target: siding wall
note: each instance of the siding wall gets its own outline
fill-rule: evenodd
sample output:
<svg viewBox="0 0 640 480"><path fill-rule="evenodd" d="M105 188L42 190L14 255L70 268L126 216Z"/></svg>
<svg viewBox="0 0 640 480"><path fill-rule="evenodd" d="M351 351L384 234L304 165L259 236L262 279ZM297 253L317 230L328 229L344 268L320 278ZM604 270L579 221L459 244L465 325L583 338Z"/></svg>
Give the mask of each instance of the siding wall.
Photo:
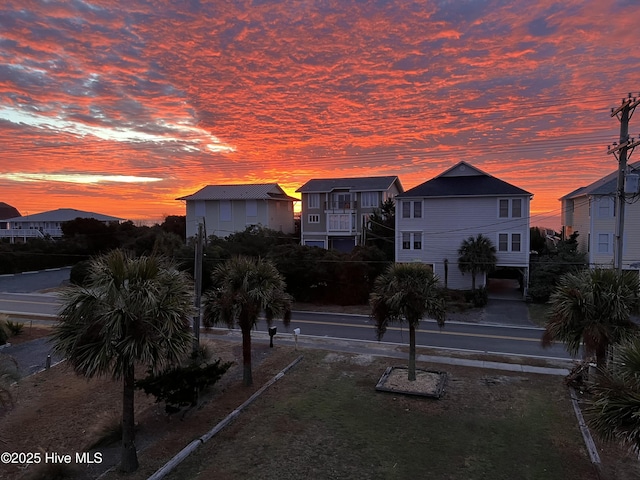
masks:
<svg viewBox="0 0 640 480"><path fill-rule="evenodd" d="M498 237L500 233L520 233L521 245L519 252L497 252L497 265L528 268L529 258L529 197L501 197L505 198L523 198L522 218L498 218L498 197L450 198L423 199L423 217L419 219L403 219L401 201L418 199L399 198L396 204L396 261L401 262L419 261L434 265L434 270L443 283L445 272L443 260L448 259L448 287L456 289L471 289L471 274L462 275L457 266L457 251L464 239L481 233L490 239L498 249ZM422 249L418 250L403 250L402 245L402 232L422 232ZM476 278L476 286L484 285L484 278L479 274Z"/></svg>
<svg viewBox="0 0 640 480"><path fill-rule="evenodd" d="M337 231L329 232L328 225L328 216L324 208L325 202L331 201L331 193L337 193L338 190L330 193L326 192L322 193L318 193L319 197L319 208L309 208L309 199L310 193L302 193L301 229L302 233L301 243L304 244L307 240L314 241L325 241L325 248L329 247L328 237L334 237L355 236L357 242L359 242L363 231L363 215L370 214L380 206L362 208L362 192L352 192L351 195L356 201L357 208L355 210L355 228L354 232L341 232ZM387 191L378 191L379 203L381 203L387 198L394 198L399 192L395 182ZM319 223L313 223L309 222L309 215L319 215ZM350 213L352 210L345 210L345 213Z"/></svg>
<svg viewBox="0 0 640 480"><path fill-rule="evenodd" d="M587 252L590 265L603 267L612 266L614 259L615 237L617 218L617 211L615 217L603 218L599 213L599 205L600 197L591 197L583 196L574 199L573 225L566 225L566 230L570 233L575 231L579 232L578 240L580 249ZM633 203L625 205L623 268L629 268L630 264L640 262L640 203ZM602 253L598 251L599 234L609 234L611 239L611 250L607 253Z"/></svg>
<svg viewBox="0 0 640 480"><path fill-rule="evenodd" d="M197 232L198 219L204 216L207 231L207 235L215 235L221 237L225 237L232 233L245 230L248 225L259 225L276 230L281 230L285 233L293 233L295 228L292 203L290 202L265 200L256 200L256 216L247 216L247 202L243 200L234 200L228 201L230 206L231 214L230 220L221 220L220 214L221 210L221 202L216 200L208 201L186 201L187 238L195 236Z"/></svg>
<svg viewBox="0 0 640 480"><path fill-rule="evenodd" d="M590 199L586 196L581 196L573 200L574 204L573 213L573 224L568 225L567 233L567 237L574 232L578 232L578 241L579 249L584 252L589 252L589 241L590 237L589 233L591 228L590 223Z"/></svg>

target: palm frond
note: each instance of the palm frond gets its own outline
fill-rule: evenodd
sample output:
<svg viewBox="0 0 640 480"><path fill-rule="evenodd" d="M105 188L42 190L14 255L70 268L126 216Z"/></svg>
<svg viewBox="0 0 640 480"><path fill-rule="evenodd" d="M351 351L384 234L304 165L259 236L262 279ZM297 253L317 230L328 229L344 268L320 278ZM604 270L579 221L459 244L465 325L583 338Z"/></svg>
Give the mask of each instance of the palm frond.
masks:
<svg viewBox="0 0 640 480"><path fill-rule="evenodd" d="M554 341L564 342L569 353L577 355L583 343L587 354L594 354L602 360L608 346L619 341L639 328L630 320L630 316L638 301L639 284L637 275L627 273L619 274L614 269L594 269L564 274L550 298L552 306L542 339L542 344L547 347Z"/></svg>
<svg viewBox="0 0 640 480"><path fill-rule="evenodd" d="M624 341L613 348L611 359L605 368L601 369L590 389L593 395L593 399L587 406L585 412L590 427L605 440L618 442L628 447L637 454L640 453L640 337L634 337Z"/></svg>
<svg viewBox="0 0 640 480"><path fill-rule="evenodd" d="M146 257L134 258L118 249L91 261L89 287L72 286L61 292L62 306L59 314L61 321L51 336L55 351L67 357L78 373L91 377L110 373L115 378L121 378L131 365L141 361L154 370L177 360L188 352L192 344L192 335L189 328L189 318L192 312L192 293L190 280L168 260L158 257Z"/></svg>

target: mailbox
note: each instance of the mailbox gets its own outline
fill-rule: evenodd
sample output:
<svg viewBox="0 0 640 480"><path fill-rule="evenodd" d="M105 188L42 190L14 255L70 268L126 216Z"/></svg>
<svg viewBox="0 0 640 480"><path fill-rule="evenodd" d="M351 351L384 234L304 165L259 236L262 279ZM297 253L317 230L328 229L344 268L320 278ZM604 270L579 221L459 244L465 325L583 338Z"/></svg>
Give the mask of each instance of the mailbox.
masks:
<svg viewBox="0 0 640 480"><path fill-rule="evenodd" d="M277 332L277 327L273 326L272 326L268 328L268 332L270 337L270 346L272 349L273 345L273 338L276 334Z"/></svg>

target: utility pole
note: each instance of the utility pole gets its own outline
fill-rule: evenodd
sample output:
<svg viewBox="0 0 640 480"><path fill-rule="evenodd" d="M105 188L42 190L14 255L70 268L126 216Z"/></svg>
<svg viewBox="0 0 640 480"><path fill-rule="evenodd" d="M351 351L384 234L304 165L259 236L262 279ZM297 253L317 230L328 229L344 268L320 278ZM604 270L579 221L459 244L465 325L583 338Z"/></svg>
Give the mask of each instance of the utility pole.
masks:
<svg viewBox="0 0 640 480"><path fill-rule="evenodd" d="M621 105L617 108L611 108L611 117L616 116L619 120L621 125L620 129L619 144L614 143L613 148L609 147L607 153L617 155L618 161L617 196L616 201L617 217L614 252L614 266L619 274L622 272L623 249L624 227L624 218L626 201L625 192L625 178L627 167L628 151L633 149L640 141L636 142L629 138L628 129L630 119L633 114L635 109L640 103L640 98L633 97L630 92L627 99L622 99Z"/></svg>
<svg viewBox="0 0 640 480"><path fill-rule="evenodd" d="M194 355L197 354L199 347L201 316L201 296L202 274L203 241L203 224L199 221L198 228L198 232L196 237L194 265L194 279L195 295L194 300L195 314L193 318L193 324L194 338L193 351Z"/></svg>

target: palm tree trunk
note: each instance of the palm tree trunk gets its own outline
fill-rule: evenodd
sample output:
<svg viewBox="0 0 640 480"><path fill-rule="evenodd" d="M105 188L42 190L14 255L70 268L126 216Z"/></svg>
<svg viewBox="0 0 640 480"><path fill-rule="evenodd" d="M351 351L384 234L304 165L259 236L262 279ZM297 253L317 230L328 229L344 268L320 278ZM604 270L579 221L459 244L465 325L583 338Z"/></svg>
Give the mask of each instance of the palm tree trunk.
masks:
<svg viewBox="0 0 640 480"><path fill-rule="evenodd" d="M134 397L135 391L135 373L134 366L130 364L124 376L123 398L122 427L121 470L125 472L133 472L139 467L135 443Z"/></svg>
<svg viewBox="0 0 640 480"><path fill-rule="evenodd" d="M471 273L472 277L472 292L475 292L476 288L476 273L473 269Z"/></svg>
<svg viewBox="0 0 640 480"><path fill-rule="evenodd" d="M602 370L606 366L608 349L607 345L599 344L596 348L595 355L596 353L596 364L599 370Z"/></svg>
<svg viewBox="0 0 640 480"><path fill-rule="evenodd" d="M409 327L410 339L409 359L408 372L408 381L416 381L416 333L415 326L411 323Z"/></svg>
<svg viewBox="0 0 640 480"><path fill-rule="evenodd" d="M241 326L242 338L243 367L243 382L245 386L251 386L253 382L252 378L251 353L251 330L250 326Z"/></svg>

